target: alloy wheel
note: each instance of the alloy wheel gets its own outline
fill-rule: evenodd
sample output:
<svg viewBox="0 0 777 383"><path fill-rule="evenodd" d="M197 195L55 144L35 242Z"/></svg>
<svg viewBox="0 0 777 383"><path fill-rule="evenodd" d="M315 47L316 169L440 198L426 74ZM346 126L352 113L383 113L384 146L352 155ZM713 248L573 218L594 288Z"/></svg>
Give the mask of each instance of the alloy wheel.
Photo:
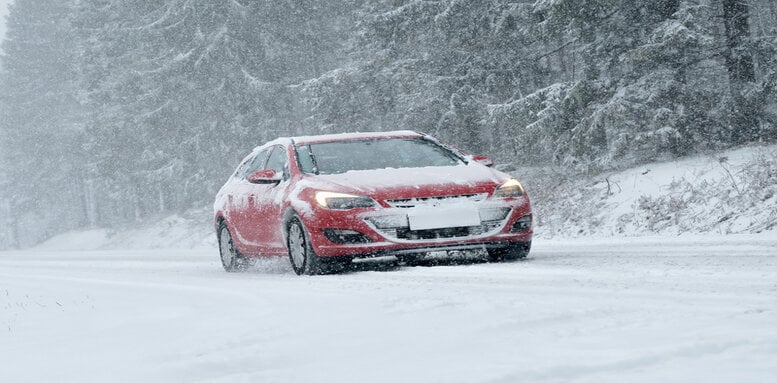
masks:
<svg viewBox="0 0 777 383"><path fill-rule="evenodd" d="M288 238L288 244L290 259L295 272L301 275L304 270L307 256L307 247L303 230L298 222L295 221L290 224Z"/></svg>
<svg viewBox="0 0 777 383"><path fill-rule="evenodd" d="M220 229L219 242L220 257L223 266L226 271L235 271L237 268L237 253L230 233L228 229L225 225L222 225Z"/></svg>

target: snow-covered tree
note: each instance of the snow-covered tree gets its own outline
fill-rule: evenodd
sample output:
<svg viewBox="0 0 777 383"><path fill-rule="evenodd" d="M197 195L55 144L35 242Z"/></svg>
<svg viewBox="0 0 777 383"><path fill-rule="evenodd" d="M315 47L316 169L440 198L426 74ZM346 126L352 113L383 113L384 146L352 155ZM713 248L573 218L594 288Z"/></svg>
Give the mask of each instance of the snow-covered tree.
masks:
<svg viewBox="0 0 777 383"><path fill-rule="evenodd" d="M7 21L7 35L2 44L3 50L0 95L0 154L4 180L0 182L0 192L8 215L3 218L11 225L9 242L13 245L29 245L41 237L83 225L85 221L81 199L83 180L79 164L84 158L81 143L83 139L84 111L77 67L78 47L69 18L75 1L47 0L19 0L12 3Z"/></svg>
<svg viewBox="0 0 777 383"><path fill-rule="evenodd" d="M373 130L412 129L432 133L465 149L524 164L554 164L583 171L615 168L663 157L687 155L696 151L777 139L777 6L772 0L659 0L644 2L620 0L353 0L337 1L310 0L248 1L163 0L158 2L107 0L17 0L11 12L0 77L0 165L0 211L10 223L0 242L29 243L55 232L82 225L114 225L206 204L239 157L255 145L279 135ZM25 229L34 222L44 223L37 237ZM45 210L58 203L66 209Z"/></svg>

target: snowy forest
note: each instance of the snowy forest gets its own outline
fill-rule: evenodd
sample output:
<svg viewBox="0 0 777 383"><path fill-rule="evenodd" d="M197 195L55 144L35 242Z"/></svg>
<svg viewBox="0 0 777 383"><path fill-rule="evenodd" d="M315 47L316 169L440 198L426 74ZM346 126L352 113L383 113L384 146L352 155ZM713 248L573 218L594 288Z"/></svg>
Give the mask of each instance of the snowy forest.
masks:
<svg viewBox="0 0 777 383"><path fill-rule="evenodd" d="M277 136L405 129L427 132L464 149L520 166L552 166L587 174L696 153L777 140L777 8L775 0L436 0L253 1L249 0L16 0L10 7L0 65L0 248L29 246L55 234L82 227L110 227L158 219L162 214L206 207L239 159L254 147Z"/></svg>

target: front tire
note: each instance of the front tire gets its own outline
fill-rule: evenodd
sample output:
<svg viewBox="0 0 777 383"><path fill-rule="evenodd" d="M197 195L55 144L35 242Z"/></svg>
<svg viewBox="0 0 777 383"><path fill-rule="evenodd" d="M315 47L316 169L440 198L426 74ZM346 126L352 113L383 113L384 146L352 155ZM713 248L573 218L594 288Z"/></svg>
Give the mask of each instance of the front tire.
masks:
<svg viewBox="0 0 777 383"><path fill-rule="evenodd" d="M287 228L287 247L292 268L297 275L312 275L321 273L320 262L309 243L307 234L299 218L295 217L289 221Z"/></svg>
<svg viewBox="0 0 777 383"><path fill-rule="evenodd" d="M491 249L487 249L487 257L489 262L494 262L515 261L521 259L526 258L531 248L531 242L512 244L505 247Z"/></svg>
<svg viewBox="0 0 777 383"><path fill-rule="evenodd" d="M331 259L325 259L316 255L308 239L309 237L303 225L298 217L292 217L287 226L287 247L292 268L297 275L317 275L334 273L346 270L351 262L351 257L338 257Z"/></svg>
<svg viewBox="0 0 777 383"><path fill-rule="evenodd" d="M218 232L219 248L221 262L225 271L230 272L236 272L245 271L251 262L240 254L234 245L232 236L226 224L222 221L219 226Z"/></svg>

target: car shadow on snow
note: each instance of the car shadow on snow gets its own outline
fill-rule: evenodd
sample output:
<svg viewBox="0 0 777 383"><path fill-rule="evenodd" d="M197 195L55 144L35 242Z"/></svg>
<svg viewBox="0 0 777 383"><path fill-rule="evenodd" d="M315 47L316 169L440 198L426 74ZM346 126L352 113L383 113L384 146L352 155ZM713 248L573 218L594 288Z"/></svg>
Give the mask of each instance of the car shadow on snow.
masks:
<svg viewBox="0 0 777 383"><path fill-rule="evenodd" d="M484 253L476 252L457 252L436 252L413 257L398 258L393 256L359 259L332 274L353 274L363 272L394 272L413 267L436 267L473 265L489 263ZM250 273L265 274L294 274L287 258L283 257L272 258L262 258L254 259L252 265L245 271ZM532 258L526 258L514 262L530 262Z"/></svg>
<svg viewBox="0 0 777 383"><path fill-rule="evenodd" d="M385 257L373 259L365 259L356 261L340 273L354 273L367 271L382 272L391 272L413 267L435 267L456 266L485 264L489 263L485 254L480 252L466 252L457 251L453 252L441 252L429 253L424 256L408 258ZM513 262L523 262L530 261L532 258L525 258Z"/></svg>
<svg viewBox="0 0 777 383"><path fill-rule="evenodd" d="M348 274L369 271L382 272L396 271L406 265L393 258L389 259L386 257L379 259L371 259L354 262L346 266L342 269L331 272L328 274ZM260 258L252 259L250 264L243 272L248 273L274 275L295 274L287 258L279 257L272 258Z"/></svg>

